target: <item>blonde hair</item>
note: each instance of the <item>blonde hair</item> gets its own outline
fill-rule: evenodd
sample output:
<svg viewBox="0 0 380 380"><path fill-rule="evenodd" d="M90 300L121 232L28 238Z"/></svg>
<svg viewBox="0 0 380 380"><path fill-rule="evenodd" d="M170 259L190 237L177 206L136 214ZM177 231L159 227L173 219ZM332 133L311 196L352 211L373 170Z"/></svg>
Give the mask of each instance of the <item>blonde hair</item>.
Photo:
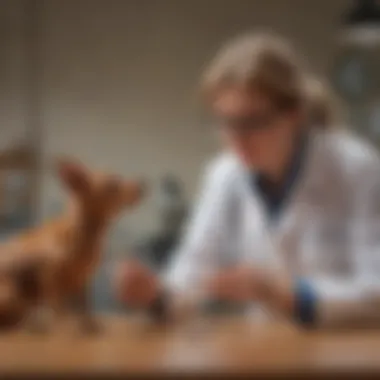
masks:
<svg viewBox="0 0 380 380"><path fill-rule="evenodd" d="M207 100L212 100L221 89L231 86L240 86L248 91L257 91L266 97L279 109L305 109L306 112L310 112L310 117L313 124L321 122L325 127L333 122L333 106L327 93L326 86L307 75L292 45L280 37L270 33L254 33L235 38L222 47L206 69L202 79L202 92Z"/></svg>
<svg viewBox="0 0 380 380"><path fill-rule="evenodd" d="M249 34L233 39L222 47L205 71L202 82L202 90L206 97L212 99L221 88L239 85L249 91L253 90L258 91L271 100L275 106L282 108L291 108L298 107L304 100L303 87L303 71L300 66L297 56L291 45L281 38L271 34Z"/></svg>
<svg viewBox="0 0 380 380"><path fill-rule="evenodd" d="M307 113L310 124L319 128L325 129L339 126L343 120L342 110L337 97L329 85L323 81L314 76L309 76L305 81L305 90L307 98Z"/></svg>

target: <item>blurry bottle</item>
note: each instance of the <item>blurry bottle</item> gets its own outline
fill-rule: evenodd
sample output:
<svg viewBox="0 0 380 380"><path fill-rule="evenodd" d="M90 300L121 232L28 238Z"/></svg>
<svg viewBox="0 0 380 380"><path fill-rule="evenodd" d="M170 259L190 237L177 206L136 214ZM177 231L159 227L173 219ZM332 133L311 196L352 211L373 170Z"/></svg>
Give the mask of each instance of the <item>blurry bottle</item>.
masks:
<svg viewBox="0 0 380 380"><path fill-rule="evenodd" d="M182 226L187 213L187 208L180 182L175 178L171 176L167 176L162 179L161 184L158 202L159 212L159 234L163 236L177 237L181 232Z"/></svg>

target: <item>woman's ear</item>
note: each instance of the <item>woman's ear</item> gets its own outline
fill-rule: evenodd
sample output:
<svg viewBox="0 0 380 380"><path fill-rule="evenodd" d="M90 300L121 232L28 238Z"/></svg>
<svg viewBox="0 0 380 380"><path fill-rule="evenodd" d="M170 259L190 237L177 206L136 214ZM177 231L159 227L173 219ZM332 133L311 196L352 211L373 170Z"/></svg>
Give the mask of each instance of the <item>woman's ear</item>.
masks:
<svg viewBox="0 0 380 380"><path fill-rule="evenodd" d="M79 162L73 159L63 158L59 158L56 162L56 166L58 175L61 180L68 188L77 193L84 193L90 190L90 175L87 169Z"/></svg>

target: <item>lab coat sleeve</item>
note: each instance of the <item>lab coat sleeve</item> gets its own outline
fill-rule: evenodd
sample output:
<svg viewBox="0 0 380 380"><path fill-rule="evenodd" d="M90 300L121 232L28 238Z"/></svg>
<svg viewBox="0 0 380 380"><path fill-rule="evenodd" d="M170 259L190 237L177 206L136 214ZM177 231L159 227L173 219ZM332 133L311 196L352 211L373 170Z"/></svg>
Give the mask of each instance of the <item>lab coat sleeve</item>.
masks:
<svg viewBox="0 0 380 380"><path fill-rule="evenodd" d="M345 246L346 252L341 253L350 256L353 272L352 278L344 280L332 276L318 277L310 279L317 296L317 314L316 319L318 324L323 327L351 327L373 325L380 325L380 163L377 159L374 165L367 165L362 171L361 179L353 184L353 215L347 226L349 240Z"/></svg>
<svg viewBox="0 0 380 380"><path fill-rule="evenodd" d="M205 278L218 264L218 257L223 245L223 231L225 231L226 216L228 203L228 175L220 164L211 163L205 172L201 190L183 237L178 250L174 253L172 262L164 275L164 282L167 288L172 292L181 292L194 290L201 280Z"/></svg>

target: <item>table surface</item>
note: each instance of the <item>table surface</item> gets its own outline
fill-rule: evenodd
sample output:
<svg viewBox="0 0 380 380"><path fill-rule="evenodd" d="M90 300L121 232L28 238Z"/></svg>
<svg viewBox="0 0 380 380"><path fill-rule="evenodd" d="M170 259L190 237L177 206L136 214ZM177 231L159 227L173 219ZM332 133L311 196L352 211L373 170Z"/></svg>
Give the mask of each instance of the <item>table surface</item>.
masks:
<svg viewBox="0 0 380 380"><path fill-rule="evenodd" d="M133 374L149 375L204 374L254 374L275 376L279 375L300 374L308 378L327 375L339 374L351 375L380 373L380 330L334 332L310 332L298 330L290 325L267 323L254 323L243 317L213 317L201 319L175 326L155 326L139 318L130 318L115 316L107 316L101 318L105 330L98 336L83 336L79 332L76 325L68 322L57 325L51 334L42 336L23 331L2 334L0 338L0 378L12 377L29 378L31 374L50 376L57 375L61 377L77 375L93 378L106 374L108 378L119 378Z"/></svg>

